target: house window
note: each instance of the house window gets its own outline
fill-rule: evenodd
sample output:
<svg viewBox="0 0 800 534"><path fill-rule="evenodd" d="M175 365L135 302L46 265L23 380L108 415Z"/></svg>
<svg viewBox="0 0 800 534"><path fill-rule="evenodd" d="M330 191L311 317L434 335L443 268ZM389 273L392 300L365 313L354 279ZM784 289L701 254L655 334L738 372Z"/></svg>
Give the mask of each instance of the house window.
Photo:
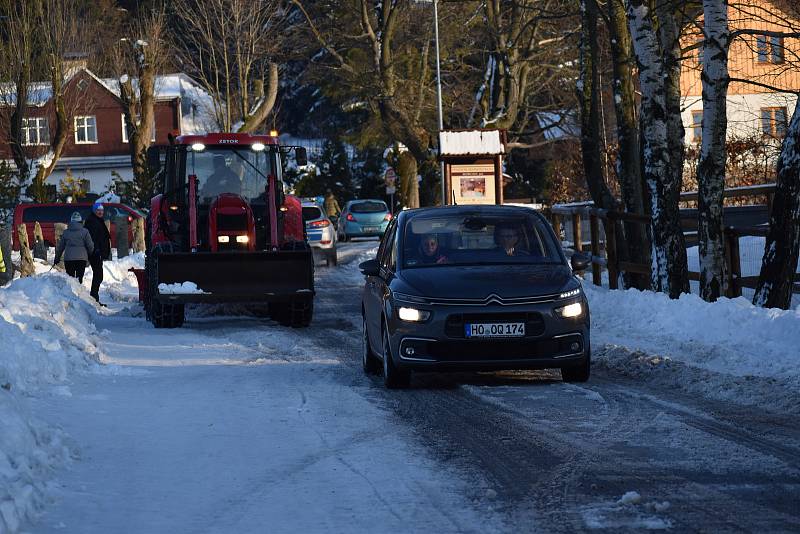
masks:
<svg viewBox="0 0 800 534"><path fill-rule="evenodd" d="M702 110L698 111L692 111L692 124L691 126L693 134L693 141L700 143L702 140L702 127L703 111Z"/></svg>
<svg viewBox="0 0 800 534"><path fill-rule="evenodd" d="M122 129L122 143L129 143L129 140L125 120L125 115L123 114L121 115ZM155 118L152 124L151 142L156 142L156 133Z"/></svg>
<svg viewBox="0 0 800 534"><path fill-rule="evenodd" d="M784 107L775 107L771 108L761 108L761 124L762 132L765 137L777 138L781 138L785 137L787 130L787 109Z"/></svg>
<svg viewBox="0 0 800 534"><path fill-rule="evenodd" d="M758 63L764 64L768 63L777 64L783 63L784 59L784 48L783 37L762 35L756 37L756 50Z"/></svg>
<svg viewBox="0 0 800 534"><path fill-rule="evenodd" d="M50 143L49 134L49 130L48 119L45 117L33 117L29 118L23 119L22 124L22 141L23 145L46 145Z"/></svg>
<svg viewBox="0 0 800 534"><path fill-rule="evenodd" d="M96 122L96 117L92 116L80 116L74 118L75 128L75 144L93 144L98 142Z"/></svg>

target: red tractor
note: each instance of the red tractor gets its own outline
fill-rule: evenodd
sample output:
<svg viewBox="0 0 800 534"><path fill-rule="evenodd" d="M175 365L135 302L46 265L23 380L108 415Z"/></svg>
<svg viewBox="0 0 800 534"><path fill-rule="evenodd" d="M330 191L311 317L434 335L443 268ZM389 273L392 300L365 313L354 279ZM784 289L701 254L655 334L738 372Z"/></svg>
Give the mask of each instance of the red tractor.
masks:
<svg viewBox="0 0 800 534"><path fill-rule="evenodd" d="M298 165L306 165L306 152L302 147L282 147L275 136L218 133L199 136L178 136L167 146L151 147L147 159L160 184L160 193L152 199L147 222L147 246L144 297L146 315L156 328L174 328L183 325L185 303L226 303L233 302L266 304L272 318L287 326L308 327L313 315L314 278L312 253L307 243L300 200L283 192L282 157L294 149Z"/></svg>

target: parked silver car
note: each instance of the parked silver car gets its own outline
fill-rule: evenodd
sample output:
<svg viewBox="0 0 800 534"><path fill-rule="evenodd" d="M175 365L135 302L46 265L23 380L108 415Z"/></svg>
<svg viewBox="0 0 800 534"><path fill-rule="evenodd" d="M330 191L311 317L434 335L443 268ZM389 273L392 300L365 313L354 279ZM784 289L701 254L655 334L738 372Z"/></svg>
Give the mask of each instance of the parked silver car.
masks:
<svg viewBox="0 0 800 534"><path fill-rule="evenodd" d="M311 202L304 202L302 205L302 214L306 229L308 242L314 252L322 254L325 258L328 266L336 266L338 262L337 253L337 238L335 229L330 220L318 204Z"/></svg>

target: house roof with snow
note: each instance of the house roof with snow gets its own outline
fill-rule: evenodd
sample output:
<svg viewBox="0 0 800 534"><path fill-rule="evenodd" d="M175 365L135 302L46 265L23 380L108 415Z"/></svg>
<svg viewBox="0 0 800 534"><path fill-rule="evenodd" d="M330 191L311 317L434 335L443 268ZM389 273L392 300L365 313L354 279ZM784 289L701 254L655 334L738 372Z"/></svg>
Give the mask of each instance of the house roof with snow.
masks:
<svg viewBox="0 0 800 534"><path fill-rule="evenodd" d="M174 73L156 76L155 93L156 100L163 101L188 97L195 99L199 96L207 94L199 84L187 75L183 73ZM29 106L42 107L52 98L52 84L48 81L41 81L28 84L28 94L27 101ZM101 78L85 67L79 67L68 70L63 83L68 84L78 73L84 72L97 82L100 86L106 89L116 97L120 98L119 78ZM16 105L16 84L9 82L0 83L0 105ZM132 79L133 86L137 86L137 79Z"/></svg>

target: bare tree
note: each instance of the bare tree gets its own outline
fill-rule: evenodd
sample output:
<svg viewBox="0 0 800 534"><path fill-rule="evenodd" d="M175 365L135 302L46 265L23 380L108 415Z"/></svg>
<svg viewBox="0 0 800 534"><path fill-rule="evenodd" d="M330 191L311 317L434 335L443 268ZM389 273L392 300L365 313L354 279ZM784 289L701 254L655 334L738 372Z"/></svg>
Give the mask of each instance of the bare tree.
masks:
<svg viewBox="0 0 800 534"><path fill-rule="evenodd" d="M307 22L307 31L320 47L318 64L346 88L349 94L341 96L360 105L366 105L372 116L378 118L381 129L389 140L402 142L416 161L414 165L405 160L404 168L409 172L401 173L401 191L408 192L404 199L408 207L418 207L418 191L416 181L416 165L431 158L430 147L435 126L433 108L431 72L427 65L429 47L424 44L431 38L429 28L422 31L414 24L416 11L409 0L381 3L358 0L351 3L327 4L323 2L292 0Z"/></svg>
<svg viewBox="0 0 800 534"><path fill-rule="evenodd" d="M12 110L7 119L7 133L13 158L19 173L20 185L26 182L31 171L35 171L32 181L32 195L39 201L46 199L45 181L53 172L71 133L71 121L76 107L81 100L81 93L72 89L69 82L76 70L69 70L68 53L82 50L82 33L78 31L79 10L76 0L31 0L26 2L6 4L3 9L8 14L3 23L3 30L8 43L5 60L12 81L3 93L3 102ZM39 135L38 144L29 145L24 137L23 127L30 111L32 99L38 105L44 105L48 111L47 136ZM39 75L48 82L34 84Z"/></svg>
<svg viewBox="0 0 800 534"><path fill-rule="evenodd" d="M73 0L39 0L34 3L36 16L37 32L40 36L43 66L50 76L52 115L55 119L48 152L37 160L38 165L33 181L33 196L39 201L46 200L45 181L52 174L72 131L71 123L75 109L83 98L80 90L74 90L68 95L67 83L74 72L67 72L67 53L83 49L82 33L78 28L79 14L77 2Z"/></svg>
<svg viewBox="0 0 800 534"><path fill-rule="evenodd" d="M576 108L570 89L572 75L576 75L577 56L574 51L580 31L580 21L573 1L555 0L489 0L482 5L484 22L480 32L474 36L472 46L483 44L482 51L486 58L482 65L482 80L474 98L482 110L479 126L503 128L509 130L509 144L511 148L532 148L543 143L535 134L542 134L539 113L558 114L562 119L557 126Z"/></svg>
<svg viewBox="0 0 800 534"><path fill-rule="evenodd" d="M27 115L30 84L34 75L38 74L34 69L34 41L36 22L35 4L25 2L17 2L13 0L4 0L2 4L3 15L0 19L0 26L3 36L3 45L0 49L0 63L3 67L3 79L10 81L2 86L2 102L4 109L4 121L12 157L17 169L18 189L26 184L30 173L30 166L27 153L24 147L23 132L23 122Z"/></svg>
<svg viewBox="0 0 800 534"><path fill-rule="evenodd" d="M156 78L164 65L167 53L167 46L163 40L166 29L166 13L160 9L142 15L131 25L129 38L123 38L124 50L120 50L120 59L117 64L124 69L118 80L120 95L123 104L125 125L128 139L134 178L134 193L138 204L143 205L152 197L154 182L152 172L147 163L146 153L154 137L155 115L154 108L156 92Z"/></svg>
<svg viewBox="0 0 800 534"><path fill-rule="evenodd" d="M275 105L280 77L278 62L287 19L285 8L279 0L175 0L172 5L177 31L178 56L185 70L200 82L213 99L213 113L221 131L253 132L261 126Z"/></svg>

